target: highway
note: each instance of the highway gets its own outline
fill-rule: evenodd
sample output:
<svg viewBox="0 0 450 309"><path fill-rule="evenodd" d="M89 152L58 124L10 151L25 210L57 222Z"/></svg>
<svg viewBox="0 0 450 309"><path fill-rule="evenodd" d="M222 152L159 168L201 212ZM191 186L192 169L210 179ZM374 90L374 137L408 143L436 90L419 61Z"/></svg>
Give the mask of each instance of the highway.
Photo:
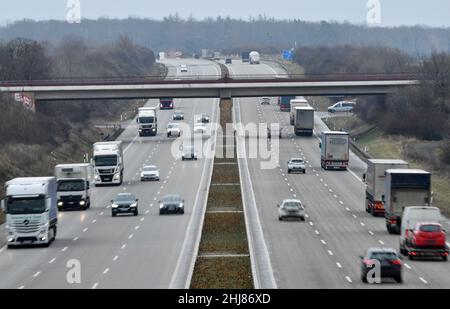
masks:
<svg viewBox="0 0 450 309"><path fill-rule="evenodd" d="M92 208L86 212L76 211L59 212L58 239L48 248L29 248L9 250L4 248L0 250L0 288L24 289L67 288L81 289L90 288L183 288L188 284L190 267L194 256L195 240L200 230L200 221L206 205L206 198L203 193L209 185L213 160L201 158L196 162L176 160L171 155L172 140L167 139L165 132L166 125L171 121L172 111L158 111L158 135L154 137L137 137L137 125L133 120L118 139L125 143L125 183L119 187L100 187L92 189ZM209 113L215 122L218 110L218 99L184 99L175 101L175 109L181 109L185 114L185 122L192 125L195 115L202 113ZM133 192L139 199L139 216L111 217L110 200L119 192ZM185 201L186 214L182 216L159 216L158 199L167 194L180 194ZM187 60L182 63L188 65L190 75L220 76L220 68L211 62ZM161 181L141 183L139 178L140 168L150 163L158 166L161 171ZM81 266L81 283L69 284L66 279L72 259L79 261ZM180 75L178 68L180 60L164 61L172 75ZM158 106L158 101L150 99L148 106ZM206 141L214 143L214 136Z"/></svg>
<svg viewBox="0 0 450 309"><path fill-rule="evenodd" d="M437 261L414 261L404 260L404 284L400 285L387 281L381 285L369 286L362 284L360 277L360 257L368 247L391 247L398 250L398 236L388 235L383 218L374 218L365 212L365 188L361 180L361 176L365 169L365 164L352 153L350 160L350 170L346 172L323 171L320 167L320 152L318 138L294 137L293 127L289 126L289 113L279 111L274 97L271 105L262 105L257 98L235 99L235 119L244 123L279 123L285 130L284 137L279 142L279 152L273 148L272 156L279 159L279 166L274 169L261 169L261 163L268 160L247 158L251 181L243 181L250 187L243 191L255 197L255 204L262 229L262 237L266 247L277 288L406 288L410 289L427 288L448 288L450 284L450 270L447 262ZM278 222L276 205L286 198L299 198L307 205L307 222ZM256 65L234 63L227 66L232 76L280 74L279 69L266 64ZM287 174L287 161L293 157L303 157L307 163L307 175ZM316 116L315 134L319 134L327 126ZM254 259L264 259L264 250L259 250ZM247 149L255 137L250 136L245 141ZM262 287L271 287L270 281L262 282ZM244 195L244 200L252 201L250 197Z"/></svg>

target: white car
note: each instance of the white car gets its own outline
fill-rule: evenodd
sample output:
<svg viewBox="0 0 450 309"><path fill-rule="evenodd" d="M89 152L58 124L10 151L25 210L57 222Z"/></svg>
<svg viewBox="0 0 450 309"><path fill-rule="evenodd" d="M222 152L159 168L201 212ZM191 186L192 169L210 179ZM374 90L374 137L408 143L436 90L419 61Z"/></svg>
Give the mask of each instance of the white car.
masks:
<svg viewBox="0 0 450 309"><path fill-rule="evenodd" d="M182 159L183 161L188 160L197 160L198 158L197 153L195 150L194 146L183 146Z"/></svg>
<svg viewBox="0 0 450 309"><path fill-rule="evenodd" d="M279 221L283 221L285 219L290 218L294 218L302 220L300 221L305 221L305 207L300 200L292 199L284 199L281 205L278 205L278 215Z"/></svg>
<svg viewBox="0 0 450 309"><path fill-rule="evenodd" d="M145 181L150 180L159 181L160 179L160 171L156 166L152 165L147 165L149 166L144 166L141 171L141 176L140 174L141 181Z"/></svg>
<svg viewBox="0 0 450 309"><path fill-rule="evenodd" d="M180 137L181 135L181 130L179 125L174 123L169 123L167 127L167 137Z"/></svg>
<svg viewBox="0 0 450 309"><path fill-rule="evenodd" d="M356 103L352 101L341 101L343 102L339 102L328 108L328 112L332 113L341 112L353 112L353 111L355 107Z"/></svg>
<svg viewBox="0 0 450 309"><path fill-rule="evenodd" d="M188 68L187 65L181 65L180 68L180 72L183 73L187 73L188 72Z"/></svg>
<svg viewBox="0 0 450 309"><path fill-rule="evenodd" d="M288 163L288 174L290 174L294 172L297 172L305 174L306 172L306 168L304 160L300 158L292 158Z"/></svg>
<svg viewBox="0 0 450 309"><path fill-rule="evenodd" d="M198 123L194 125L194 134L206 134L206 129L207 131L206 125L202 123Z"/></svg>

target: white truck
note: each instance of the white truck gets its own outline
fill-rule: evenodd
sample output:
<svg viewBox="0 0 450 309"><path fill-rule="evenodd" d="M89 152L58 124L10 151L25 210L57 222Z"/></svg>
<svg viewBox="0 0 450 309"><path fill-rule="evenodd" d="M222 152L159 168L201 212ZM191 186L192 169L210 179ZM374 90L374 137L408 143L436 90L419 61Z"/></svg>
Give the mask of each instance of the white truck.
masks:
<svg viewBox="0 0 450 309"><path fill-rule="evenodd" d="M295 115L294 110L295 112L295 107L309 107L310 105L306 98L302 97L297 97L297 98L290 101L290 124L293 125L295 124Z"/></svg>
<svg viewBox="0 0 450 309"><path fill-rule="evenodd" d="M387 230L390 234L399 234L402 221L402 214L404 208L412 206L430 206L432 197L431 188L431 174L425 171L416 169L391 169L386 170L384 195L382 197L385 213L386 226Z"/></svg>
<svg viewBox="0 0 450 309"><path fill-rule="evenodd" d="M347 170L349 162L349 134L345 132L335 131L323 131L321 135L320 147L321 149L321 164L322 168L326 170L331 169L336 169Z"/></svg>
<svg viewBox="0 0 450 309"><path fill-rule="evenodd" d="M366 194L365 207L366 211L374 216L380 215L384 216L384 212L385 212L382 200L385 188L385 178L386 170L393 169L409 169L409 164L403 160L391 159L369 159L367 163L367 170L363 177L364 181L366 185Z"/></svg>
<svg viewBox="0 0 450 309"><path fill-rule="evenodd" d="M23 245L39 245L48 246L55 240L57 231L57 217L58 213L57 206L57 187L56 178L52 177L35 177L31 178L18 178L11 180L6 183L6 197L2 202L2 208L6 215L6 222L7 244L8 248Z"/></svg>
<svg viewBox="0 0 450 309"><path fill-rule="evenodd" d="M314 109L310 106L302 106L296 107L294 109L295 118L294 116L294 129L295 135L300 136L313 136L314 128Z"/></svg>
<svg viewBox="0 0 450 309"><path fill-rule="evenodd" d="M253 52L250 52L249 57L250 61L249 59L250 64L260 64L260 54L256 51L252 51Z"/></svg>
<svg viewBox="0 0 450 309"><path fill-rule="evenodd" d="M98 142L93 145L93 150L92 165L94 169L94 180L95 186L102 185L121 185L123 181L124 165L124 159L122 145L122 141L112 141L110 142Z"/></svg>
<svg viewBox="0 0 450 309"><path fill-rule="evenodd" d="M63 164L55 166L55 176L57 180L57 205L59 210L70 209L76 208L82 210L90 209L90 191L91 169L91 165L87 163L80 163L78 164Z"/></svg>
<svg viewBox="0 0 450 309"><path fill-rule="evenodd" d="M158 124L157 123L157 108L155 107L143 107L138 109L138 115L136 121L138 124L138 132L140 137L145 136L155 136L157 133Z"/></svg>

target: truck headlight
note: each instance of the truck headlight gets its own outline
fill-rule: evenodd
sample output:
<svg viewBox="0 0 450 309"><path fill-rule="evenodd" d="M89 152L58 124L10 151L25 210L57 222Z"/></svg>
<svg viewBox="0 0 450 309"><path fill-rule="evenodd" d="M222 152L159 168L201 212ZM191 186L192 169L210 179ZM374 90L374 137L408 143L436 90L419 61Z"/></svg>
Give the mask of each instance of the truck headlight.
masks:
<svg viewBox="0 0 450 309"><path fill-rule="evenodd" d="M65 204L61 201L59 201L57 205L58 206L62 206Z"/></svg>
<svg viewBox="0 0 450 309"><path fill-rule="evenodd" d="M100 176L99 175L95 175L95 180L98 181L100 180Z"/></svg>
<svg viewBox="0 0 450 309"><path fill-rule="evenodd" d="M120 175L119 174L115 174L114 177L114 179L119 179L120 177Z"/></svg>
<svg viewBox="0 0 450 309"><path fill-rule="evenodd" d="M80 206L83 206L87 203L83 200L81 200L79 203Z"/></svg>

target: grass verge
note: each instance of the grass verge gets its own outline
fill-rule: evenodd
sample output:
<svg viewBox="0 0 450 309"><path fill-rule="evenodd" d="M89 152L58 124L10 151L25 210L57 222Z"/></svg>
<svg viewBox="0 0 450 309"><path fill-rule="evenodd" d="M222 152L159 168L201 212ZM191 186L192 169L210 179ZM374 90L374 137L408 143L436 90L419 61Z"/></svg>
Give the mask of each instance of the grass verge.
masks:
<svg viewBox="0 0 450 309"><path fill-rule="evenodd" d="M196 272L196 276L194 276L191 286L192 289L251 289L253 288L251 272L251 265L248 257L236 257L228 258L224 257L220 258L205 258L199 257L195 266ZM213 277L217 279L213 281L209 279Z"/></svg>

